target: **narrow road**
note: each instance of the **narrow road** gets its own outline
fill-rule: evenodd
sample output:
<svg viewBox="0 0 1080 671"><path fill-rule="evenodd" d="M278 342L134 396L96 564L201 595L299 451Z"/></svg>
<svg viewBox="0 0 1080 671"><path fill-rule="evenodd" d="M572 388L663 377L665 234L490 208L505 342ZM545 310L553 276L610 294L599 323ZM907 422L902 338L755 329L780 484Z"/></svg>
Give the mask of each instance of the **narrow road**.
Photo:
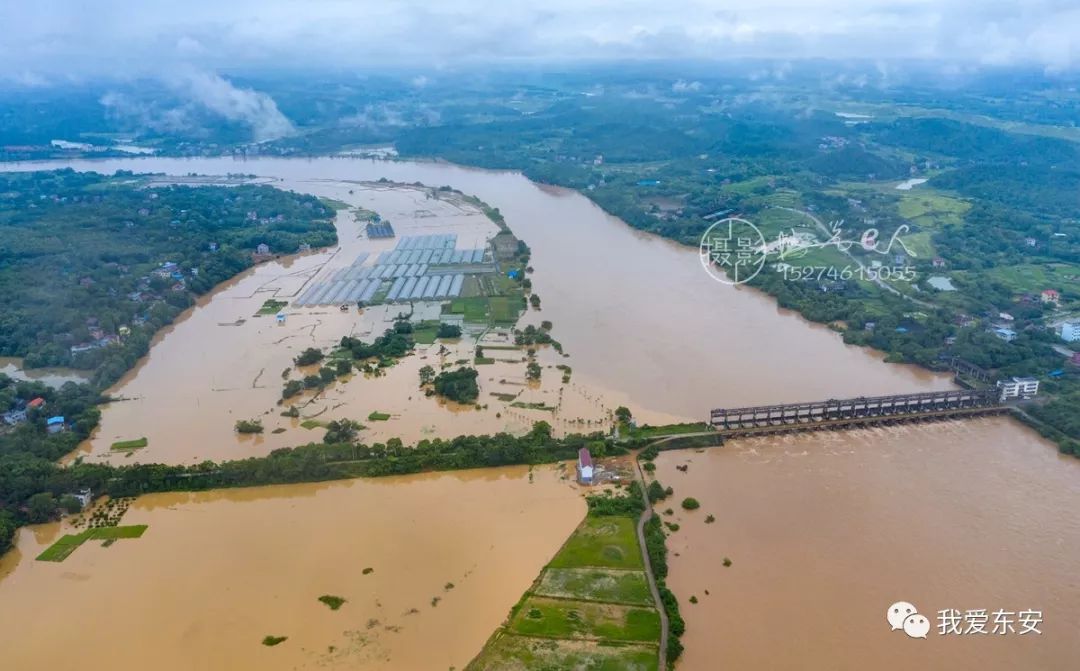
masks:
<svg viewBox="0 0 1080 671"><path fill-rule="evenodd" d="M649 587L659 615L661 626L659 645L659 661L658 670L663 671L667 668L666 657L667 653L669 630L669 624L667 615L662 603L645 542L644 525L654 514L645 489L645 478L636 454L634 455L635 477L641 486L641 493L645 508L637 523L637 534Z"/></svg>

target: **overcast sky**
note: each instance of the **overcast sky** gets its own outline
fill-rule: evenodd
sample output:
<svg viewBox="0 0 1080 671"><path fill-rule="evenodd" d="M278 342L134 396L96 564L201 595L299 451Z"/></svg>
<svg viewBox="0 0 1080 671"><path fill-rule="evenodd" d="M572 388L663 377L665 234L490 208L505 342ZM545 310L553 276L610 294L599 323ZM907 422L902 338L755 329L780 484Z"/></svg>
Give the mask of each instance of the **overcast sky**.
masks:
<svg viewBox="0 0 1080 671"><path fill-rule="evenodd" d="M375 68L386 64L430 68L499 62L560 60L767 57L790 59L807 57L888 59L907 57L979 64L1033 64L1052 70L1075 69L1080 63L1080 0L548 0L527 2L478 0L307 0L292 2L277 0L129 0L6 0L0 4L0 73L29 83L52 80L61 75L143 75L178 66L216 70L284 65L294 66Z"/></svg>

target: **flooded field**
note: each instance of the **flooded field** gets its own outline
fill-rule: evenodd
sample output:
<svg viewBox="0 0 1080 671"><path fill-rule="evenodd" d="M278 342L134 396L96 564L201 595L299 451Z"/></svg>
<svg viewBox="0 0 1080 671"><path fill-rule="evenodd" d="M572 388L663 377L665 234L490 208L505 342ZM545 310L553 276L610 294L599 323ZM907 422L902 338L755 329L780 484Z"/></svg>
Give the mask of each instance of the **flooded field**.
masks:
<svg viewBox="0 0 1080 671"><path fill-rule="evenodd" d="M69 381L77 383L86 381L88 377L84 371L64 368L39 368L25 369L22 359L11 357L0 357L0 373L17 380L41 382L50 386L58 387Z"/></svg>
<svg viewBox="0 0 1080 671"><path fill-rule="evenodd" d="M685 668L809 668L934 668L1070 668L1080 654L1063 632L1080 618L1080 589L1068 563L1080 547L1075 515L1080 464L1060 458L1050 444L1007 418L960 423L741 442L713 451L663 455L659 477L681 497L695 495L717 522L709 525L680 512L683 528L673 535L670 583L680 598L687 625ZM150 159L71 162L78 169L259 174L279 186L327 196L376 211L410 231L482 235L483 218L447 208L428 218L415 190L366 188L360 181L381 179L452 186L500 208L512 230L532 247L533 285L544 309L527 313L522 324L550 320L569 360L543 349L540 363L572 365L572 382L562 385L556 370L546 368L539 388L528 387L519 353L488 354L504 361L480 368L482 406L492 393L522 393L521 400L559 407L557 412L490 406L480 410L449 407L416 393L418 369L441 355L425 347L379 378L338 382L303 409L307 415L362 419L375 409L393 416L360 434L364 441L524 429L535 419L549 419L560 432L603 427L612 408L627 404L641 423L705 419L710 408L949 388L952 380L913 367L882 364L880 353L845 346L837 334L793 315L756 291L719 285L700 269L696 251L631 229L573 192L534 184L517 174L472 170L445 164L338 159L237 161L230 159ZM282 371L303 347L330 345L344 335L378 334L393 316L383 309L348 312L316 307L290 312L283 326L253 315L266 296L295 294L307 282L344 264L357 240L354 220L343 216L338 222L342 248L261 266L215 293L159 337L148 358L112 390L128 400L109 405L89 446L92 459L105 458L110 441L147 436L151 443L131 460L181 462L252 455L322 437L277 414ZM1044 609L1045 635L907 640L886 628L883 611L899 598L923 608ZM222 638L220 651L248 650L250 636L285 635L260 621L205 633ZM5 592L21 571L44 576L40 567L25 561L0 586L0 604L18 602L27 613L40 601L31 591ZM304 555L283 540L264 565L292 580ZM501 543L498 531L481 529L465 516L446 521L446 534L469 533L477 545ZM177 546L195 574L218 566L220 585L245 576L240 563L223 567ZM87 557L113 557L151 543L160 525L155 521L144 538L109 548L85 547ZM513 567L529 580L562 540L553 531L546 550ZM243 441L231 431L236 419L264 418L268 433ZM289 642L235 658L240 665L295 654ZM222 522L217 537L229 553L246 552L240 531ZM517 584L478 594L472 606L487 611L487 600L517 598ZM83 583L55 575L39 580L58 599ZM416 488L417 511L438 511L448 497ZM499 509L503 503L495 486L473 484L475 500ZM314 650L338 631L323 619L303 644ZM416 648L446 641L455 621L413 640ZM315 515L302 496L278 504L305 521ZM388 524L407 525L413 519L379 500ZM163 618L149 592L130 607ZM193 535L206 524L218 530L217 516L191 514ZM468 359L474 343L464 340L443 357ZM156 629L133 622L127 635L157 637ZM31 557L36 541L25 531L18 552ZM500 601L487 632L505 615L508 603ZM543 509L536 513L544 525L562 523ZM351 534L349 524L336 515L334 530ZM241 509L222 494L221 511ZM346 492L368 491L366 483L346 486ZM21 164L18 169L54 167L58 164ZM394 489L375 484L390 502ZM687 473L673 470L689 460Z"/></svg>
<svg viewBox="0 0 1080 671"><path fill-rule="evenodd" d="M734 441L718 449L661 453L656 477L676 493L660 507L672 506L680 529L669 537L670 586L679 598L687 625L685 656L679 669L877 669L882 671L955 668L988 670L1073 668L1080 657L1080 580L1075 567L1080 551L1080 518L1070 512L1080 507L1080 464L1031 439L1027 431L1004 417L961 422ZM1043 611L1042 635L938 635L938 610ZM909 639L902 631L891 631L885 617L886 609L896 601L909 601L931 620L928 640ZM699 499L702 508L687 513L678 503L687 496Z"/></svg>
<svg viewBox="0 0 1080 671"><path fill-rule="evenodd" d="M148 524L143 538L118 541L110 547L88 542L60 564L31 560L60 534L59 524L22 529L17 549L0 560L0 644L6 669L158 669L162 670L367 669L417 670L463 668L584 515L585 504L575 486L561 478L561 470L550 466L533 471L520 467L370 480L139 497L124 516L123 524ZM347 602L334 612L316 599L323 595L341 596ZM288 637L282 644L268 648L260 642L267 635Z"/></svg>

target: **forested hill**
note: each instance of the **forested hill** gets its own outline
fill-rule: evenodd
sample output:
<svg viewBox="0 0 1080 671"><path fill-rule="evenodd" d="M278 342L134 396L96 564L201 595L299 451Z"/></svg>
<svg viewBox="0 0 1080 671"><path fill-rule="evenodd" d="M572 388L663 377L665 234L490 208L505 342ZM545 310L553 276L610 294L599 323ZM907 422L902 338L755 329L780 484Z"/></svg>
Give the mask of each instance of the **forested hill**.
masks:
<svg viewBox="0 0 1080 671"><path fill-rule="evenodd" d="M28 367L60 365L92 370L98 389L116 380L146 352L153 332L170 322L198 296L253 264L253 254L261 243L268 246L271 254L296 252L302 244L318 247L336 243L331 209L316 198L259 185L217 186L150 186L150 177L121 173L112 176L63 170L54 172L0 173L0 356L23 356Z"/></svg>

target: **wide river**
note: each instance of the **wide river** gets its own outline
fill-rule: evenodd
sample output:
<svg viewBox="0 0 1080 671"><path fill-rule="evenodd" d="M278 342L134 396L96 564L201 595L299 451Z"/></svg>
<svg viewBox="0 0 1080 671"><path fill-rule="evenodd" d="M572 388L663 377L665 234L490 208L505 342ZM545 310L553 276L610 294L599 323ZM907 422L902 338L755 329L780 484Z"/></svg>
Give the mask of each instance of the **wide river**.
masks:
<svg viewBox="0 0 1080 671"><path fill-rule="evenodd" d="M1051 445L1009 419L996 418L949 424L735 442L716 450L664 454L657 477L674 487L679 530L668 540L672 551L670 580L688 624L682 669L909 669L913 668L1066 669L1080 665L1080 577L1075 563L1080 547L1080 462L1059 456ZM715 283L698 264L697 252L630 228L577 193L532 183L517 173L474 170L440 163L340 159L140 159L64 162L77 169L206 174L249 173L277 179L277 186L324 195L340 192L346 182L379 179L451 186L500 208L512 230L533 249L534 290L543 297L543 318L555 322L556 336L573 356L574 384L650 417L704 420L709 408L948 388L951 380L912 367L883 364L881 354L844 345L836 333L778 308L767 295ZM912 602L936 625L938 609L1043 610L1042 634L939 636L934 626L925 642L888 630L886 607L900 600ZM201 347L183 327L197 322L200 309L157 342L145 365L121 385L168 385L161 353ZM701 515L682 513L676 501L691 495L702 501ZM213 378L193 357L185 374ZM59 162L8 166L20 170L60 167ZM166 395L157 408L145 408L160 418L169 414ZM60 595L52 608L65 609Z"/></svg>

